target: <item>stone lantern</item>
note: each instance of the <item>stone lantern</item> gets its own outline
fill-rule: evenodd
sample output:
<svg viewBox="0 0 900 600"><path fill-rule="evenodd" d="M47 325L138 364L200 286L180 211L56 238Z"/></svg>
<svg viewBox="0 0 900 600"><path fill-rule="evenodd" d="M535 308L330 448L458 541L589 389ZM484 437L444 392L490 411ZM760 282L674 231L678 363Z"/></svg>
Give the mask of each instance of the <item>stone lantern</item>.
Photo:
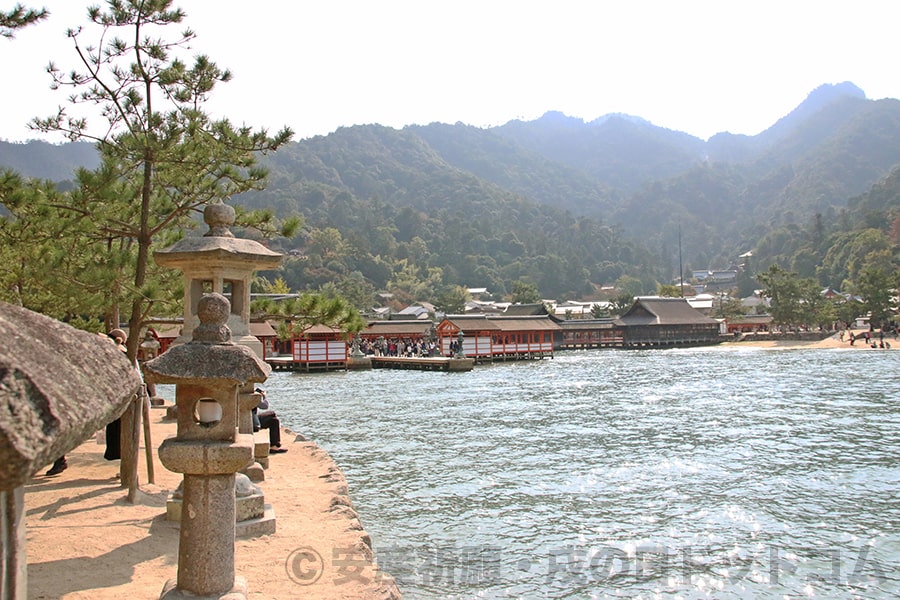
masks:
<svg viewBox="0 0 900 600"><path fill-rule="evenodd" d="M355 336L352 342L350 355L347 364L347 370L363 370L372 368L372 362L370 358L361 351L360 346L359 336Z"/></svg>
<svg viewBox="0 0 900 600"><path fill-rule="evenodd" d="M199 323L190 342L174 347L142 366L147 382L176 385L177 435L162 442L159 448L159 459L168 470L184 474L182 512L179 545L177 579L167 582L162 595L165 600L197 596L234 599L246 597L246 582L234 573L235 514L235 474L253 460L253 437L238 432L238 394L242 386L264 381L272 369L249 349L233 343L227 323L231 313L229 301L222 294L212 293L198 299L196 312Z"/></svg>
<svg viewBox="0 0 900 600"><path fill-rule="evenodd" d="M173 342L173 346L188 342L192 331L198 324L198 304L205 293L222 293L231 303L227 321L234 343L251 348L260 358L264 355L262 342L250 333L250 305L252 276L255 271L274 269L281 264L283 255L272 251L254 240L236 238L230 230L235 221L235 209L218 201L204 208L204 220L210 229L204 236L184 238L168 248L154 252L154 258L158 265L182 270L184 280L184 324L181 335ZM253 433L252 410L257 406L261 396L254 393L252 386L247 386L240 395L238 423L241 433ZM261 464L251 464L245 471L253 481L262 481L265 477ZM267 463L268 443L262 443L255 453L260 463Z"/></svg>
<svg viewBox="0 0 900 600"><path fill-rule="evenodd" d="M227 323L235 343L249 347L259 356L263 357L262 344L258 339L250 334L250 295L252 278L255 271L274 269L281 265L283 255L272 251L254 240L236 238L230 229L236 219L234 207L219 202L205 206L204 221L209 227L209 231L202 237L186 237L168 248L154 252L154 259L158 265L182 270L184 278L184 326L181 334L173 344L187 343L190 339L191 333L199 323L197 311L202 294L216 292L229 298L231 305Z"/></svg>
<svg viewBox="0 0 900 600"><path fill-rule="evenodd" d="M4 600L27 600L27 580L25 487L34 473L80 444L124 411L141 388L141 379L134 367L108 338L76 329L55 319L0 301L0 409L0 597Z"/></svg>

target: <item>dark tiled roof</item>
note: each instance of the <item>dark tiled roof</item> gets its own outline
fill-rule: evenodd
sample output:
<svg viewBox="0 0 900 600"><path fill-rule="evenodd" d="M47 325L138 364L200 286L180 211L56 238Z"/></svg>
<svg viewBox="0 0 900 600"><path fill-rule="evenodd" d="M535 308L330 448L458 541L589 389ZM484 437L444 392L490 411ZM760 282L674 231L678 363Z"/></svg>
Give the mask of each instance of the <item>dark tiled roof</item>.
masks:
<svg viewBox="0 0 900 600"><path fill-rule="evenodd" d="M444 320L453 324L456 328L460 329L464 332L469 331L499 331L500 329L493 321L488 319L483 315L474 316L464 315L449 315Z"/></svg>
<svg viewBox="0 0 900 600"><path fill-rule="evenodd" d="M616 320L617 325L676 325L699 324L718 324L716 320L706 316L692 307L683 298L638 298L634 305L623 316Z"/></svg>
<svg viewBox="0 0 900 600"><path fill-rule="evenodd" d="M530 304L512 304L507 307L503 314L509 316L525 316L544 315L548 314L547 310L543 303L534 303Z"/></svg>
<svg viewBox="0 0 900 600"><path fill-rule="evenodd" d="M508 316L504 315L498 316L449 316L445 319L464 331L488 331L509 332L532 331L556 331L560 329L559 325L546 315L542 316Z"/></svg>
<svg viewBox="0 0 900 600"><path fill-rule="evenodd" d="M317 325L312 325L302 330L298 335L302 336L305 335L311 335L316 334L320 335L325 334L340 334L342 330L321 324L315 324Z"/></svg>
<svg viewBox="0 0 900 600"><path fill-rule="evenodd" d="M489 320L496 324L501 331L509 332L520 331L555 331L560 330L559 325L547 316L536 316L531 318L524 316L520 317L516 316L512 317L508 316L500 316L496 317L490 317Z"/></svg>
<svg viewBox="0 0 900 600"><path fill-rule="evenodd" d="M614 320L610 318L608 319L584 319L556 320L562 330L576 330L580 331L587 330L607 330L616 328L617 326Z"/></svg>

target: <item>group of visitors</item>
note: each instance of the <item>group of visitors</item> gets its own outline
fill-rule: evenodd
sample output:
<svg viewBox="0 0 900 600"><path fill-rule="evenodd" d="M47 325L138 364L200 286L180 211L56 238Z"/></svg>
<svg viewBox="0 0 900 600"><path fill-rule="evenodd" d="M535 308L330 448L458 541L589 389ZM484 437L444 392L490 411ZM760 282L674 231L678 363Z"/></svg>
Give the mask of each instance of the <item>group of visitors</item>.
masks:
<svg viewBox="0 0 900 600"><path fill-rule="evenodd" d="M403 357L416 357L414 358L437 356L439 353L436 343L432 340L391 339L379 338L373 341L365 339L361 340L359 344L359 348L364 354L378 356Z"/></svg>
<svg viewBox="0 0 900 600"><path fill-rule="evenodd" d="M853 331L849 332L849 345L854 346L856 342L862 339L867 347L875 348L890 349L891 345L889 341L885 341L885 333L886 329L889 334L893 333L894 339L898 338L898 331L896 327L891 328L880 328L877 333L872 329L864 331L861 335L856 335ZM844 331L841 331L839 340L844 341Z"/></svg>

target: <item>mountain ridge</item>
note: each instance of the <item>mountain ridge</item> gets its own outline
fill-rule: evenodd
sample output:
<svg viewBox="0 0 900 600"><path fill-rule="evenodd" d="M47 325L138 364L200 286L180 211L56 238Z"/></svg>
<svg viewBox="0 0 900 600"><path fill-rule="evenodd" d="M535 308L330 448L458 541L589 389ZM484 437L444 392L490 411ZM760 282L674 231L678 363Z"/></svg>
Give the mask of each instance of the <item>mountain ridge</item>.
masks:
<svg viewBox="0 0 900 600"><path fill-rule="evenodd" d="M500 289L518 276L543 281L550 291L584 292L579 276L598 284L628 273L666 282L673 270L677 224L684 230L685 260L702 268L725 265L782 226L801 227L819 217L835 228L850 198L862 194L900 162L900 100L869 100L859 88L847 82L817 87L796 108L755 137L721 133L705 141L689 134L659 127L639 117L614 112L588 122L553 110L532 121L513 120L497 127L481 128L460 124L411 125L398 129L375 124L343 127L330 134L293 142L261 161L271 170L268 189L232 199L253 208L270 208L283 215L301 212L312 228L337 227L362 254L416 256L444 270L444 280L463 282L481 279ZM389 277L377 260L366 259L359 272L380 287ZM567 273L557 283L526 260L557 271ZM335 273L322 266L305 275L322 282ZM302 248L308 239L284 242ZM554 264L551 255L565 260ZM5 147L0 144L0 166Z"/></svg>

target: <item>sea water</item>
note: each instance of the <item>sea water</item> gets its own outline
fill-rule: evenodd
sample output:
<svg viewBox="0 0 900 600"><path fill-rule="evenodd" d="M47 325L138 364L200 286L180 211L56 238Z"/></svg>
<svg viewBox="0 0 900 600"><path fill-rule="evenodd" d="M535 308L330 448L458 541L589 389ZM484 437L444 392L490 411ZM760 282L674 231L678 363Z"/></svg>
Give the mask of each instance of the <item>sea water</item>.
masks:
<svg viewBox="0 0 900 600"><path fill-rule="evenodd" d="M372 540L380 568L394 576L407 600L461 598L894 598L900 596L900 352L863 349L829 350L722 347L701 349L565 352L544 360L479 366L467 373L378 370L313 374L274 372L265 386L283 425L320 444L348 476L351 497ZM319 554L339 559L344 549L322 549Z"/></svg>

